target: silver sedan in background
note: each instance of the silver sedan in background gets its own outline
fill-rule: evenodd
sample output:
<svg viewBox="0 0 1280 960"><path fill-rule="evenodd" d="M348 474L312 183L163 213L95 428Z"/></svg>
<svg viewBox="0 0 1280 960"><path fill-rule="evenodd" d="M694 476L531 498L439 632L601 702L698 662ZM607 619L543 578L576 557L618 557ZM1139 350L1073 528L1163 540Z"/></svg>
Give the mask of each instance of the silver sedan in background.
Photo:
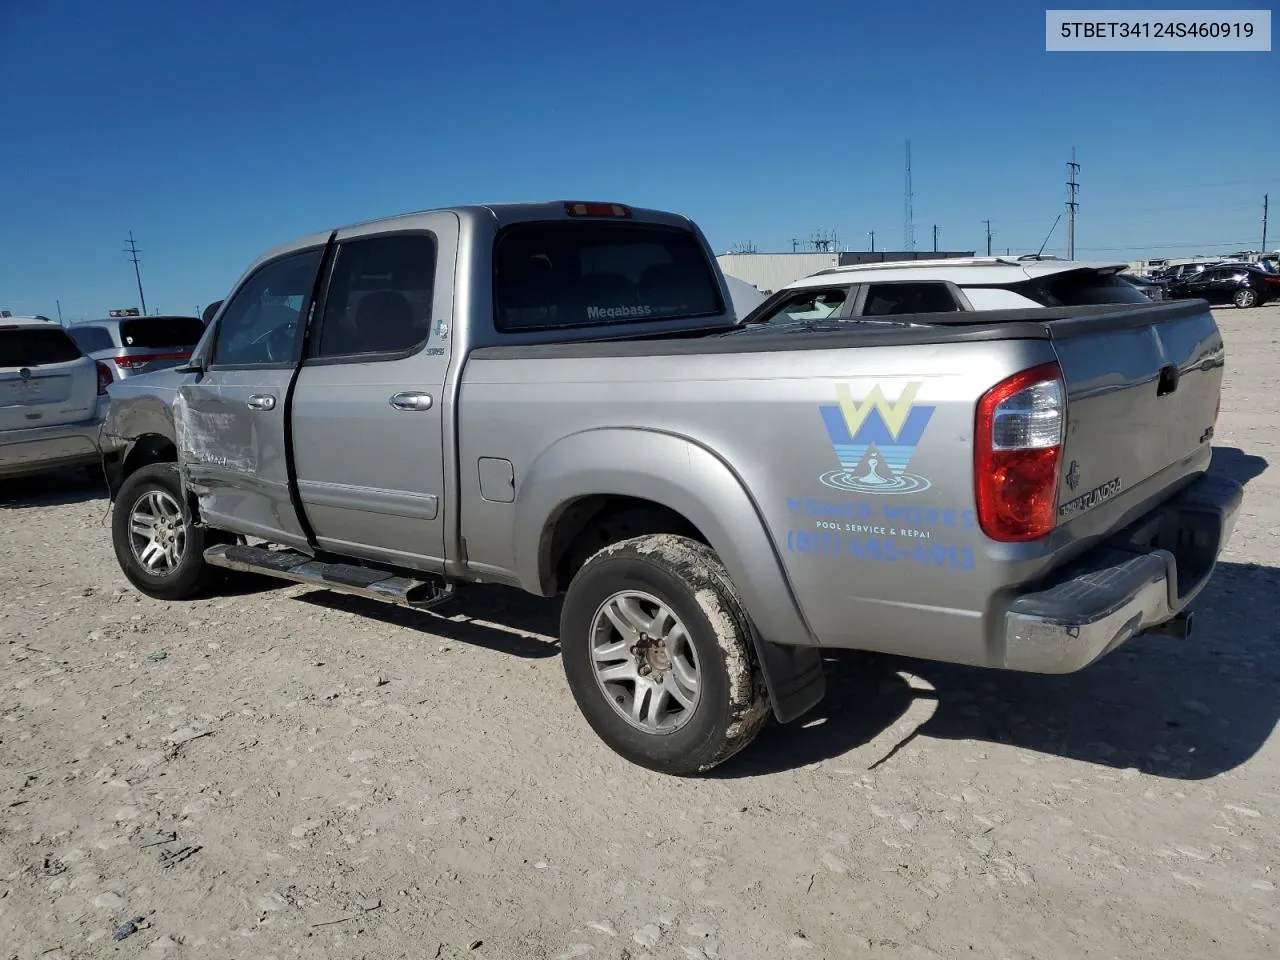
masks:
<svg viewBox="0 0 1280 960"><path fill-rule="evenodd" d="M67 327L68 334L84 353L107 364L115 381L131 376L178 366L186 362L205 329L200 318L184 316L140 316L77 322Z"/></svg>

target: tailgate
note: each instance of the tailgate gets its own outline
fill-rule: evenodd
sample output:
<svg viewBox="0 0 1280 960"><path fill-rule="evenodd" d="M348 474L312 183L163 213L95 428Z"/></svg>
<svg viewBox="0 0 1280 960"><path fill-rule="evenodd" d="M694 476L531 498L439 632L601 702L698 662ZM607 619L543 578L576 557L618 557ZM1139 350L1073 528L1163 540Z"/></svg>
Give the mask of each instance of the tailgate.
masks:
<svg viewBox="0 0 1280 960"><path fill-rule="evenodd" d="M1081 318L1053 323L1054 345L1066 383L1068 420L1058 499L1058 525L1077 524L1079 535L1090 535L1089 512L1102 503L1116 500L1149 503L1205 466L1204 451L1213 436L1224 369L1224 344L1212 315L1201 301L1152 305L1118 315Z"/></svg>
<svg viewBox="0 0 1280 960"><path fill-rule="evenodd" d="M22 429L78 422L89 419L95 411L97 400L97 374L94 361L82 355L62 329L51 325L48 329L22 328L0 329L0 430Z"/></svg>

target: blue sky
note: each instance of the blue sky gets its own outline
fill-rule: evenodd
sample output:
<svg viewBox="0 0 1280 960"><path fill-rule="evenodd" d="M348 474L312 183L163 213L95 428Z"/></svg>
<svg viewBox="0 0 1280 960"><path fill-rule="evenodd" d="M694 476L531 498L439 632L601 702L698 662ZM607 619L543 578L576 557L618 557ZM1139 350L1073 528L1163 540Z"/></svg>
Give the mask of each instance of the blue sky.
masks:
<svg viewBox="0 0 1280 960"><path fill-rule="evenodd" d="M0 0L4 82L0 85L0 307L52 316L89 317L138 302L131 267L121 251L130 228L139 242L148 308L185 313L222 296L254 257L277 242L338 224L461 202L571 198L606 199L672 209L695 218L719 252L749 241L762 251L789 249L791 238L834 229L848 248L864 248L871 229L881 250L902 243L904 140L912 139L916 245L931 245L936 222L942 248L983 250L983 219L991 218L995 249L1036 250L1065 201L1066 158L1075 145L1082 167L1076 255L1113 257L1223 251L1259 241L1262 193L1276 201L1269 246L1280 246L1280 59L1273 53L1048 54L1044 50L1044 6L1030 3L668 2L470 3L312 0L202 3ZM1065 219L1047 249L1064 253Z"/></svg>

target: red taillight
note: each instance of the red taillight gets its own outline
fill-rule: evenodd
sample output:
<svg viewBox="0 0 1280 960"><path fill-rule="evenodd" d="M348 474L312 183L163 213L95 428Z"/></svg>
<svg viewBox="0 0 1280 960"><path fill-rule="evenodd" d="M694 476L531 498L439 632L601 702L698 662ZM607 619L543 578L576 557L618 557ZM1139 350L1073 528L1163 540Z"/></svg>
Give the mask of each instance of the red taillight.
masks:
<svg viewBox="0 0 1280 960"><path fill-rule="evenodd" d="M99 396L106 395L107 389L114 379L113 375L109 367L104 362L96 361L97 381L97 393Z"/></svg>
<svg viewBox="0 0 1280 960"><path fill-rule="evenodd" d="M594 202L570 202L565 204L566 212L571 216L605 217L626 218L631 216L630 211L626 206L618 204Z"/></svg>
<svg viewBox="0 0 1280 960"><path fill-rule="evenodd" d="M167 360L185 360L190 358L190 351L176 352L147 355L117 356L113 358L113 362L119 367L127 369L144 366L152 362Z"/></svg>
<svg viewBox="0 0 1280 960"><path fill-rule="evenodd" d="M1038 539L1054 529L1060 462L1065 431L1066 409L1065 389L1059 364L1051 362L1017 373L988 390L978 402L975 431L975 490L979 526L989 538L1003 542L1018 542Z"/></svg>

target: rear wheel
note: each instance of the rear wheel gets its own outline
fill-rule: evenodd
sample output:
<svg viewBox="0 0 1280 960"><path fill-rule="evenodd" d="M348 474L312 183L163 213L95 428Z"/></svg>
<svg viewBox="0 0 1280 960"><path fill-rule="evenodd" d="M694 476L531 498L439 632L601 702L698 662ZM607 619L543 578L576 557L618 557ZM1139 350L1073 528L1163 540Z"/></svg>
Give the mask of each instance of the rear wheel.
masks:
<svg viewBox="0 0 1280 960"><path fill-rule="evenodd" d="M113 545L119 565L126 576L143 594L162 600L182 600L203 594L212 584L217 572L203 561L207 532L194 524L183 498L176 465L170 462L143 466L125 480L116 498L112 519Z"/></svg>
<svg viewBox="0 0 1280 960"><path fill-rule="evenodd" d="M662 534L632 538L602 549L586 562L570 584L561 613L562 662L573 695L592 729L610 748L633 763L665 773L688 776L711 769L749 744L769 717L768 702L745 610L719 559L708 546L684 537Z"/></svg>
<svg viewBox="0 0 1280 960"><path fill-rule="evenodd" d="M1257 305L1259 298L1256 291L1249 287L1245 287L1236 291L1232 298L1235 305L1240 308L1250 308Z"/></svg>

